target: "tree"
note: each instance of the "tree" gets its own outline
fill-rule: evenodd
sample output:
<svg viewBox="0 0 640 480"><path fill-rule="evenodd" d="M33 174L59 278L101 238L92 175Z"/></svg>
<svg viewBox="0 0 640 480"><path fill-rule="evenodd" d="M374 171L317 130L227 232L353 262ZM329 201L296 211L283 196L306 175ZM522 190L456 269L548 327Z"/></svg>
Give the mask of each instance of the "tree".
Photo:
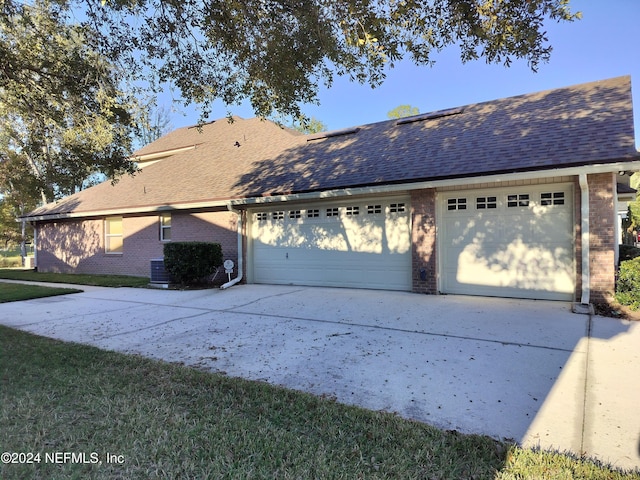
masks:
<svg viewBox="0 0 640 480"><path fill-rule="evenodd" d="M12 185L0 184L0 193L19 190L24 183L37 183L40 199L44 202L75 192L90 184L96 174L103 174L114 180L121 174L135 172L135 166L129 159L134 122L130 112L134 101L119 89L118 71L101 55L97 53L97 36L88 27L69 23L67 6L62 2L37 0L31 4L3 2L0 8L0 163L26 166L24 182L18 180Z"/></svg>
<svg viewBox="0 0 640 480"><path fill-rule="evenodd" d="M10 244L20 244L23 259L26 255L26 243L31 237L31 229L24 220L18 224L16 218L27 213L36 207L41 189L41 185L22 156L14 152L6 152L0 162L0 186L1 190L0 211L0 239L5 243L5 248Z"/></svg>
<svg viewBox="0 0 640 480"><path fill-rule="evenodd" d="M327 131L327 126L320 120L312 116L311 118L307 118L304 115L299 121L291 123L291 128L295 129L302 133L307 134L312 134Z"/></svg>
<svg viewBox="0 0 640 480"><path fill-rule="evenodd" d="M171 123L170 110L165 107L156 107L155 101L148 101L139 108L137 116L138 133L136 137L141 147L153 142L171 130Z"/></svg>
<svg viewBox="0 0 640 480"><path fill-rule="evenodd" d="M173 84L187 103L194 102L202 105L203 118L207 117L213 101L220 99L228 106L249 100L256 114L268 118L277 112L299 118L304 103L317 103L320 85L330 87L336 74L376 87L383 82L387 69L403 58L409 58L419 65L433 65L433 53L453 45L459 47L462 62L483 58L488 62L508 65L515 59L525 59L533 70L550 58L551 48L543 26L546 20L571 21L581 16L570 11L569 0L519 0L499 1L477 0L220 0L57 0L77 8L83 7L88 23L100 33L101 51L111 59L123 62L127 71L145 77L155 89L165 81ZM4 0L11 4L20 0Z"/></svg>
<svg viewBox="0 0 640 480"><path fill-rule="evenodd" d="M418 115L419 111L418 107L413 107L407 104L408 105L400 105L386 113L389 119L395 119Z"/></svg>

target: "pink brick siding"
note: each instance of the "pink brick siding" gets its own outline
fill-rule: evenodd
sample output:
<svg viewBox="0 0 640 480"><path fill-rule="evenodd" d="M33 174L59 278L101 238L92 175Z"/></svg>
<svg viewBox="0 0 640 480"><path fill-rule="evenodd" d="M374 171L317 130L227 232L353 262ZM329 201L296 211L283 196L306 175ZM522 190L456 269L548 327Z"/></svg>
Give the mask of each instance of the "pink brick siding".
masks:
<svg viewBox="0 0 640 480"><path fill-rule="evenodd" d="M119 254L109 254L104 252L104 219L68 220L38 224L38 271L80 273L97 273L145 276L150 276L150 259L162 258L164 242L160 241L159 217L156 213L152 215L128 216L123 217L123 252ZM230 258L237 261L236 215L229 211L191 213L173 211L171 230L172 241L209 241L221 243L224 259Z"/></svg>
<svg viewBox="0 0 640 480"><path fill-rule="evenodd" d="M120 274L149 276L150 259L163 257L163 243L159 237L159 214L151 215L125 216L123 220L124 246L122 254L105 254L104 249L104 219L70 220L38 224L38 267L40 271ZM588 175L590 199L590 247L591 301L600 302L612 298L615 286L614 250L616 246L615 229L615 173ZM438 294L438 270L436 250L436 189L411 191L412 290L417 293ZM237 262L237 243L236 214L226 211L208 212L172 212L171 241L213 241L222 244L224 258ZM580 298L581 278L580 186L575 178L575 223L576 299ZM246 268L247 262L246 222L245 217L243 260Z"/></svg>
<svg viewBox="0 0 640 480"><path fill-rule="evenodd" d="M436 197L434 188L411 192L411 213L412 229L411 233L412 249L412 291L417 293L436 294L437 290L436 234Z"/></svg>
<svg viewBox="0 0 640 480"><path fill-rule="evenodd" d="M590 282L591 302L605 302L612 299L615 289L615 266L614 251L617 241L615 236L616 206L616 180L615 173L598 174L588 175L590 212L589 213Z"/></svg>

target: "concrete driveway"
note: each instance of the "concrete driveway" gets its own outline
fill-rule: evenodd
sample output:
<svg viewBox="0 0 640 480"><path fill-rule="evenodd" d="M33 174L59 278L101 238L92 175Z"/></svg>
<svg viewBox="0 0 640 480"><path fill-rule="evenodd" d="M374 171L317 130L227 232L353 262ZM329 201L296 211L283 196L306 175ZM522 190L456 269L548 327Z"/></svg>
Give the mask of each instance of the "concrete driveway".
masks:
<svg viewBox="0 0 640 480"><path fill-rule="evenodd" d="M512 439L524 445L570 451L591 456L621 468L640 469L640 324L595 316L572 314L569 303L456 296L425 296L412 293L288 286L240 285L227 290L174 291L147 289L81 287L85 293L0 305L0 323L37 334L160 359L337 398L341 402L390 412L448 429Z"/></svg>

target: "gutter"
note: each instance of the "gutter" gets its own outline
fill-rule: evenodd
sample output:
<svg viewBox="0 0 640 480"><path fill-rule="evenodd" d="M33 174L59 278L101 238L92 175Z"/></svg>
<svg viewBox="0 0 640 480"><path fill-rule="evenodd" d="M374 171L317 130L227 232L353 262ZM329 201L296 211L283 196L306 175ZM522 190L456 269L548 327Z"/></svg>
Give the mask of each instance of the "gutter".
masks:
<svg viewBox="0 0 640 480"><path fill-rule="evenodd" d="M406 192L413 190L453 186L464 184L469 186L486 183L568 176L577 176L586 172L590 174L597 173L640 170L640 157L637 160L587 166L581 166L486 175L482 175L474 177L459 177L436 180L346 188L300 193L245 198L225 199L165 205L130 207L80 212L70 212L19 217L34 222L123 214L157 212L183 209L221 207L225 206L233 211L232 207L242 205L260 205L281 202L336 198L348 196Z"/></svg>
<svg viewBox="0 0 640 480"><path fill-rule="evenodd" d="M242 211L234 209L232 205L228 203L227 207L229 211L237 214L237 240L238 244L237 248L238 252L238 262L237 260L238 273L237 277L219 287L223 290L228 288L240 282L243 278L243 247L242 224Z"/></svg>
<svg viewBox="0 0 640 480"><path fill-rule="evenodd" d="M590 301L590 265L589 260L590 256L589 235L589 215L590 211L589 200L589 189L586 173L579 173L579 183L581 190L581 248L582 256L581 260L582 268L582 284L581 305L588 305Z"/></svg>

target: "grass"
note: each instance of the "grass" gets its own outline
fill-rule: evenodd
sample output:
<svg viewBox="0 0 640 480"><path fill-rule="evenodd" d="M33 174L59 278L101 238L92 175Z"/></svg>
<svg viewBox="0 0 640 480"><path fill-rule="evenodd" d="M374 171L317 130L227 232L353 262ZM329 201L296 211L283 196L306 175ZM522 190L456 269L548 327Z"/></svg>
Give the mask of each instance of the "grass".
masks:
<svg viewBox="0 0 640 480"><path fill-rule="evenodd" d="M36 285L5 283L0 283L0 303L26 300L38 298L54 296L82 292L82 290L67 288L61 288L47 287Z"/></svg>
<svg viewBox="0 0 640 480"><path fill-rule="evenodd" d="M122 276L116 275L98 275L37 272L31 269L0 269L0 278L4 279L47 282L112 287L142 287L148 285L149 279L145 277Z"/></svg>
<svg viewBox="0 0 640 480"><path fill-rule="evenodd" d="M168 478L289 479L326 478L469 479L576 478L605 479L640 479L639 475L612 470L596 463L558 454L527 450L483 436L447 432L388 414L338 404L330 399L151 360L48 339L0 326L0 451L40 453L40 464L0 464L1 479L153 479ZM54 463L45 460L57 451L85 455L86 463ZM115 455L118 461L106 462L107 454ZM94 459L103 463L89 463Z"/></svg>

